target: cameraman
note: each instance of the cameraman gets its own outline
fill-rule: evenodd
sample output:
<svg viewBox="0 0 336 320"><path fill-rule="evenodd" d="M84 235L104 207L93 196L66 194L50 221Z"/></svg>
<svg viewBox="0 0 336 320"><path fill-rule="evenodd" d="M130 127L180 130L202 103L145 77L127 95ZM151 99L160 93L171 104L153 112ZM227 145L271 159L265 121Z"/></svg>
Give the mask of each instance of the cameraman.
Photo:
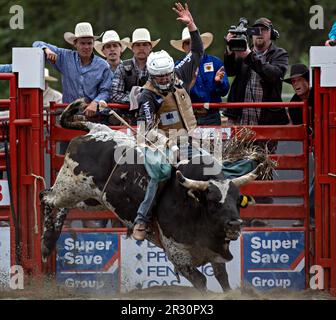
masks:
<svg viewBox="0 0 336 320"><path fill-rule="evenodd" d="M261 28L261 35L252 35L253 45L251 50L248 45L246 51L237 51L231 52L228 46L224 55L224 65L228 76L235 76L228 98L228 102L277 102L281 101L282 81L287 70L288 66L288 53L283 49L276 46L272 41L277 39L279 36L278 32L274 29L271 21L266 18L261 18L256 20L253 26ZM240 125L282 125L290 123L285 108L240 108L238 109L226 109L224 113L229 119L229 124ZM228 43L236 35L229 33L226 39ZM274 152L276 148L276 142L270 150Z"/></svg>

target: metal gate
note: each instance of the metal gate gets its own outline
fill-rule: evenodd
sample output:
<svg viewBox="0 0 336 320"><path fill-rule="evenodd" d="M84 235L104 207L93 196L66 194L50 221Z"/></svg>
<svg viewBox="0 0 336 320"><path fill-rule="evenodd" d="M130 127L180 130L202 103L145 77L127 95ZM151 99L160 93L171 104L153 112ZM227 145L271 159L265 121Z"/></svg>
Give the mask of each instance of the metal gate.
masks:
<svg viewBox="0 0 336 320"><path fill-rule="evenodd" d="M27 273L41 273L43 268L41 258L41 248L40 244L41 232L41 213L38 195L40 191L44 189L43 181L44 173L44 158L43 113L42 90L38 89L18 89L17 84L17 78L16 74L0 74L0 80L4 80L9 81L10 97L7 99L1 100L0 104L2 108L9 110L9 130L6 137L2 136L3 139L7 137L9 155L2 153L0 157L1 159L1 170L5 171L7 168L7 174L10 176L9 183L11 197L10 202L10 206L1 208L1 220L6 220L10 222L11 261L11 265L17 264L22 266Z"/></svg>
<svg viewBox="0 0 336 320"><path fill-rule="evenodd" d="M321 72L320 68L313 68L314 78L315 135L314 139L315 157L315 217L316 221L315 244L315 263L323 267L325 276L324 281L325 288L330 288L331 294L336 295L336 196L336 88L323 88L320 86Z"/></svg>

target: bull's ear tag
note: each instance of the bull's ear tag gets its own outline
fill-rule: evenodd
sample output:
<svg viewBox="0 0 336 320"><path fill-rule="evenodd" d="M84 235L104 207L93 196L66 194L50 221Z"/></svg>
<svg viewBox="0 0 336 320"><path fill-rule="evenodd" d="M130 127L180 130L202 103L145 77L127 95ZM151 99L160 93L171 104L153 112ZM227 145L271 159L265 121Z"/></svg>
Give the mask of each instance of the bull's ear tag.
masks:
<svg viewBox="0 0 336 320"><path fill-rule="evenodd" d="M242 208L246 208L248 205L248 197L246 196L240 196L240 207Z"/></svg>

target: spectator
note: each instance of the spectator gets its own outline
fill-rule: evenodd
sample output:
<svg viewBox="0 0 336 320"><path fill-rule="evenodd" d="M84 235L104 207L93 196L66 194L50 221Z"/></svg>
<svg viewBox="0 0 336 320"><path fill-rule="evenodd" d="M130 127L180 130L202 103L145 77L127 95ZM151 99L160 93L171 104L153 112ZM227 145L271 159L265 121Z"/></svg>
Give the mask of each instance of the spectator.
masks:
<svg viewBox="0 0 336 320"><path fill-rule="evenodd" d="M133 51L133 58L124 61L116 69L112 83L111 94L111 102L130 104L130 95L131 91L134 86L143 86L148 79L148 74L146 66L147 58L152 50L158 43L160 39L153 41L152 42L150 33L147 29L143 28L135 29L132 35L132 42L123 42L127 47ZM118 109L117 111L127 122L134 124L136 123L136 117L135 113L128 110L122 110Z"/></svg>
<svg viewBox="0 0 336 320"><path fill-rule="evenodd" d="M282 87L282 80L288 68L288 53L282 48L277 47L272 41L277 39L280 36L273 26L271 21L266 18L257 19L252 27L261 27L261 34L252 36L253 46L250 50L249 46L245 52L231 52L227 46L224 56L224 65L228 76L235 76L228 97L228 102L273 102L282 101L281 97ZM238 108L225 110L225 115L229 118L229 122L233 124L244 125L275 125L288 124L289 120L285 108ZM226 36L228 42L234 35L230 33ZM276 150L276 143L273 142L272 151Z"/></svg>
<svg viewBox="0 0 336 320"><path fill-rule="evenodd" d="M309 83L309 70L306 65L302 64L294 64L291 68L290 73L290 77L284 80L284 82L291 84L295 92L295 93L291 99L291 102L295 102L308 101L308 106L313 109L308 113L313 117L309 118L309 122L310 126L309 133L313 133L314 115L314 107L313 90L310 90ZM289 112L290 118L293 124L298 125L303 123L302 108L289 108ZM314 175L311 181L309 191L310 212L310 216L311 224L314 224ZM298 227L303 226L303 221L299 220L292 225ZM314 156L312 152L312 158L314 161Z"/></svg>
<svg viewBox="0 0 336 320"><path fill-rule="evenodd" d="M200 63L203 53L203 45L199 33L186 3L184 8L180 3L176 3L173 9L179 16L177 19L187 25L192 41L191 52L178 66L174 67L174 61L166 51L161 51L150 54L147 61L147 67L150 75L148 81L141 92L139 98L139 122L145 122L147 127L151 126L157 115L159 120L158 128L162 130L166 133L171 133L172 129L179 130L183 129L189 131L196 127L196 120L193 113L191 101L189 96L190 84ZM159 163L160 169L152 171L159 171L161 174L150 174L151 178L146 191L144 201L140 204L134 224L133 237L137 240L144 240L146 233L146 229L150 220L150 210L155 198L159 181L163 181L170 172L168 167ZM176 150L177 146L173 145L171 150Z"/></svg>
<svg viewBox="0 0 336 320"><path fill-rule="evenodd" d="M313 106L312 95L309 86L309 70L306 65L302 64L294 64L291 68L290 73L290 77L284 80L284 82L291 84L296 93L293 96L290 101L293 102L309 101L309 105L312 107ZM294 125L301 124L303 123L302 108L289 108L288 112L291 120ZM314 123L311 120L310 123Z"/></svg>
<svg viewBox="0 0 336 320"><path fill-rule="evenodd" d="M278 31L274 29L272 22L266 18L258 18L252 26L260 28L261 34L252 36L253 47L250 49L248 45L246 51L237 51L231 52L228 46L224 55L224 65L228 76L235 76L228 97L228 102L278 102L282 101L281 97L282 87L282 80L286 73L288 66L288 53L282 48L277 47L273 42L279 37ZM289 123L289 119L285 108L250 108L227 109L224 113L229 118L229 124L238 125L285 125ZM255 143L262 147L266 147L271 153L275 153L277 146L277 141L268 141L267 143L261 142ZM273 203L273 198L269 197L255 197L257 203ZM255 219L246 223L250 223L254 226L263 226L267 224L264 221ZM229 33L226 38L227 43L236 35Z"/></svg>
<svg viewBox="0 0 336 320"><path fill-rule="evenodd" d="M10 64L0 64L0 73L11 73L12 71L12 65ZM5 111L0 111L0 121L8 121L9 119L9 111L7 110ZM0 227L5 227L10 225L6 222L0 221ZM4 143L2 142L0 142L0 152L3 152L4 150ZM3 179L3 173L1 170L0 175L0 179Z"/></svg>
<svg viewBox="0 0 336 320"><path fill-rule="evenodd" d="M93 54L93 44L95 39L100 37L94 36L91 24L86 22L81 22L76 25L75 30L75 34L67 31L64 35L65 41L74 46L76 50L63 49L41 41L35 41L32 47L38 47L43 50L48 60L55 65L55 67L62 75L62 79L63 103L70 103L79 98L84 98L88 104L84 112L86 116L93 116L96 112L99 101L103 100L107 101L109 97L109 92L112 82L112 74L108 63L101 58Z"/></svg>
<svg viewBox="0 0 336 320"><path fill-rule="evenodd" d="M329 36L329 38L326 42L325 45L328 46L336 46L336 21L335 21L330 32L328 36Z"/></svg>
<svg viewBox="0 0 336 320"><path fill-rule="evenodd" d="M117 68L122 62L121 58L121 54L125 51L127 47L124 43L124 41L129 42L130 38L126 37L121 40L117 32L113 30L109 30L104 33L101 43L100 41L95 41L94 47L98 54L104 57L109 64L112 72L113 76ZM111 226L115 228L122 227L122 223L117 219L113 219L111 222ZM99 222L99 227L103 228L107 227L108 223L108 219L104 219ZM108 117L113 120L107 120L108 124L114 124L114 117Z"/></svg>
<svg viewBox="0 0 336 320"><path fill-rule="evenodd" d="M0 64L0 73L11 73L12 71L12 64ZM9 117L9 111L7 110L5 111L0 111L0 121L8 121ZM2 142L0 145L0 149L2 150L3 146ZM2 180L2 173L1 171L0 177Z"/></svg>
<svg viewBox="0 0 336 320"><path fill-rule="evenodd" d="M11 73L12 71L12 65L10 64L0 64L0 73Z"/></svg>
<svg viewBox="0 0 336 320"><path fill-rule="evenodd" d="M105 58L109 64L113 75L115 73L116 69L122 61L121 56L122 52L124 52L127 47L122 41L130 41L129 37L123 38L121 41L117 32L113 30L109 30L104 33L101 43L100 41L95 41L94 47L98 54Z"/></svg>
<svg viewBox="0 0 336 320"><path fill-rule="evenodd" d="M222 102L222 98L229 92L229 83L227 75L225 74L223 62L219 58L205 53L201 61L196 80L190 92L190 98L193 103L211 103ZM221 119L219 109L210 109L205 107L202 109L194 109L194 111L198 125L221 125ZM183 29L181 40L171 40L170 43L174 48L187 54L190 52L191 45L190 34L187 27ZM203 41L204 50L210 46L213 40L213 35L209 32L201 34L202 43ZM176 65L177 65L181 62L177 60Z"/></svg>
<svg viewBox="0 0 336 320"><path fill-rule="evenodd" d="M53 101L57 103L58 104L62 103L62 94L58 91L54 89L49 86L49 82L54 82L58 81L57 78L53 77L49 75L49 71L46 67L44 70L45 82L45 89L43 93L43 107L48 107L50 106L50 102Z"/></svg>

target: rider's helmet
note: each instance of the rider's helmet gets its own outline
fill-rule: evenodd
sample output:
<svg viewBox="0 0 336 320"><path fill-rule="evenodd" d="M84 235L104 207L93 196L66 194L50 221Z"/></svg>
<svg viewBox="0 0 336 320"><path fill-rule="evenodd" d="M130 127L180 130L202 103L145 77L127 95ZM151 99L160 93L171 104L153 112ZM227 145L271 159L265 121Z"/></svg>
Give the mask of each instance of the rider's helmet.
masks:
<svg viewBox="0 0 336 320"><path fill-rule="evenodd" d="M162 92L166 92L170 91L173 87L175 82L174 61L172 57L166 52L166 51L162 50L157 52L153 52L148 56L146 65L149 75L150 80L153 85L157 89Z"/></svg>

